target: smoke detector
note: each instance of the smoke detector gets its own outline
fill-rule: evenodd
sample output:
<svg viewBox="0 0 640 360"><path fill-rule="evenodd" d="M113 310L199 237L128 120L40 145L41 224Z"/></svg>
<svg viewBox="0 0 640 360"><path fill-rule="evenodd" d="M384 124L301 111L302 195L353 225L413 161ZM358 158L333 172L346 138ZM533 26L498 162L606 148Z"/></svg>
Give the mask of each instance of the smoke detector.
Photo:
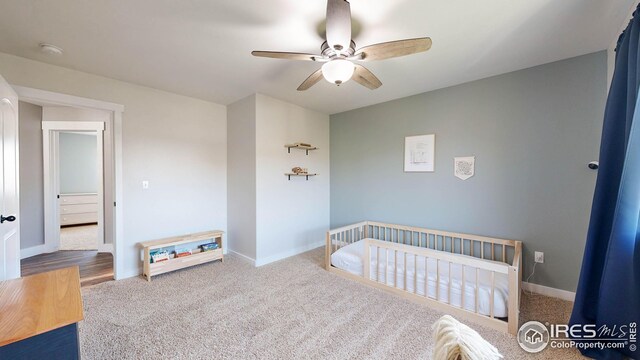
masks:
<svg viewBox="0 0 640 360"><path fill-rule="evenodd" d="M39 46L41 51L46 54L51 55L61 55L63 54L63 50L61 48L51 44L45 43L40 43Z"/></svg>

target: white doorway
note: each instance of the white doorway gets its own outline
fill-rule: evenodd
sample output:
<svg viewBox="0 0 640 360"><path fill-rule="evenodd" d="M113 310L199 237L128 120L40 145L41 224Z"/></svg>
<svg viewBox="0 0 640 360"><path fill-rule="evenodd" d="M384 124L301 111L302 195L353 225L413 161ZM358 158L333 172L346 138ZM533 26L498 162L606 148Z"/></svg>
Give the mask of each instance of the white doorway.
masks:
<svg viewBox="0 0 640 360"><path fill-rule="evenodd" d="M100 233L104 241L98 241L98 253L112 253L113 276L116 280L125 276L123 260L123 215L122 208L123 188L122 165L122 117L124 110L124 106L112 103L42 90L18 86L14 86L20 101L36 105L42 107L42 120L45 120L45 108L57 107L59 116L55 120L57 127L49 127L46 136L43 130L42 144L51 151L54 142L59 140L59 132L102 132L104 136L96 138L102 140L102 145L97 147L103 149L103 196L99 196L103 202L102 206L96 206L98 212L103 211L97 218L105 221L95 224L102 227ZM45 218L45 237L50 240L53 246L59 246L60 207L58 203L59 188L47 181L48 187L51 196L44 196L45 208L48 212ZM77 117L70 119L70 113L64 114L65 109L75 113L100 111L107 114L107 118L103 120L92 119L92 129L80 128ZM57 249L46 244L28 249L28 257L33 258L36 254L51 253ZM53 177L56 170L51 162L47 166L43 166L43 176ZM42 156L43 164L50 156ZM23 262L28 259L23 254Z"/></svg>
<svg viewBox="0 0 640 360"><path fill-rule="evenodd" d="M104 239L105 220L104 215L104 160L103 134L105 126L103 122L75 121L42 121L43 140L45 219L45 245L50 251L67 250L110 250Z"/></svg>
<svg viewBox="0 0 640 360"><path fill-rule="evenodd" d="M19 163L18 158L19 154L18 131L18 97L11 87L0 75L0 162L0 180L1 184L0 189L0 281L16 278L20 277L20 249L19 204Z"/></svg>

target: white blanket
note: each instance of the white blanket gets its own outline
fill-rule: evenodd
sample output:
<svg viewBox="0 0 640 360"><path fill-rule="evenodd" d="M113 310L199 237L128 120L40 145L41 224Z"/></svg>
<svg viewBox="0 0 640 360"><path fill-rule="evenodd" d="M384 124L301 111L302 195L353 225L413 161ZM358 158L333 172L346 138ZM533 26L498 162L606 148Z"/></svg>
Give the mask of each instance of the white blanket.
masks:
<svg viewBox="0 0 640 360"><path fill-rule="evenodd" d="M424 296L425 292L425 272L427 275L428 298L436 299L436 282L440 283L437 293L437 300L458 307L462 306L462 265L432 258L427 259L427 271L425 271L425 258L419 256L415 260L413 254L407 253L406 289L404 269L405 253L400 251L394 252L393 250L379 249L380 264L376 263L375 248L372 248L370 268L371 279L380 281L390 286L406 290L414 294L414 283L418 294ZM481 269L478 274L478 300L476 296L476 268L471 266L464 266L464 308L475 313L477 300L478 313L485 315L490 315L491 281L491 272ZM364 241L358 241L339 249L331 255L331 262L333 266L363 277ZM508 317L508 274L495 273L494 308L494 317ZM396 276L394 285L394 262L396 266ZM439 268L439 282L436 269ZM449 301L449 290L451 293L451 300ZM417 269L417 278L414 278ZM451 268L451 277L448 275ZM451 280L451 289L448 288Z"/></svg>

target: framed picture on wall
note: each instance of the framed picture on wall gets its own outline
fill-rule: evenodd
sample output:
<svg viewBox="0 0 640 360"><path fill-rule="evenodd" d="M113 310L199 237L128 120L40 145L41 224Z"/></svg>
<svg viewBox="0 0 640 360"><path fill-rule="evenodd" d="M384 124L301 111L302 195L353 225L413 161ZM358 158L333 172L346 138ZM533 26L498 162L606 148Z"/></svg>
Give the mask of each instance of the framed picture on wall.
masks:
<svg viewBox="0 0 640 360"><path fill-rule="evenodd" d="M404 172L433 172L435 164L435 134L430 134L426 135L412 136L405 137Z"/></svg>

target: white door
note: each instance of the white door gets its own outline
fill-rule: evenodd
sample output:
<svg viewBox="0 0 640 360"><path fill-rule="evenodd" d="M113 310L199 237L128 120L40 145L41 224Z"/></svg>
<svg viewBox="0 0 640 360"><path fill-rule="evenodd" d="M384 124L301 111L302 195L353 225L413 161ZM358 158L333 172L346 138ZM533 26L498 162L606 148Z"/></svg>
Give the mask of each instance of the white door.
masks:
<svg viewBox="0 0 640 360"><path fill-rule="evenodd" d="M4 79L0 75L0 158L1 162L0 167L0 275L0 281L20 277L20 252L19 221L18 217L19 211L18 154L18 98L16 94Z"/></svg>

